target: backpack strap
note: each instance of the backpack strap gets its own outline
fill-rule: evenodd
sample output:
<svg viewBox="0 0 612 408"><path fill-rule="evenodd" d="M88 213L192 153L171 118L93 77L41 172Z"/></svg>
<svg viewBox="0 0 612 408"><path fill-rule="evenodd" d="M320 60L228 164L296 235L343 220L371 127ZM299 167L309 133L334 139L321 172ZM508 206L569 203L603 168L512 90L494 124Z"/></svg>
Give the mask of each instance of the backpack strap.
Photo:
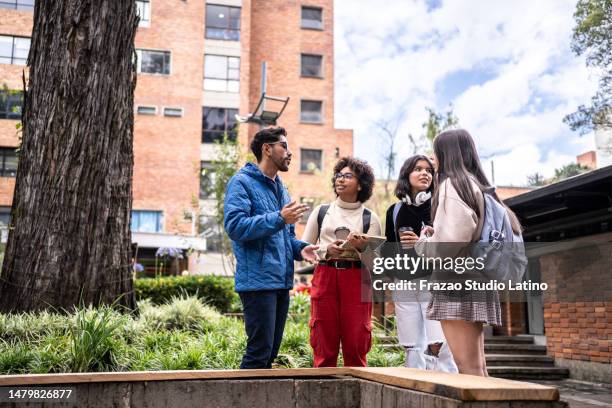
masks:
<svg viewBox="0 0 612 408"><path fill-rule="evenodd" d="M322 223L330 205L328 204L324 204L319 207L319 210L317 216L317 224L318 229L317 236L317 243L320 239L320 238Z"/></svg>
<svg viewBox="0 0 612 408"><path fill-rule="evenodd" d="M402 206L403 202L400 201L395 204L393 210L393 227L396 232L396 237L398 243L399 241L399 236L397 232L397 220L399 212Z"/></svg>
<svg viewBox="0 0 612 408"><path fill-rule="evenodd" d="M366 208L365 207L362 215L363 223L363 233L367 233L370 227L371 215L371 211L368 209Z"/></svg>
<svg viewBox="0 0 612 408"><path fill-rule="evenodd" d="M320 240L321 229L324 218L328 211L330 206L329 204L324 204L319 207L319 210L317 216L317 224L318 230L317 237L317 241ZM370 227L371 221L371 211L365 207L362 215L363 229L363 233L367 233Z"/></svg>

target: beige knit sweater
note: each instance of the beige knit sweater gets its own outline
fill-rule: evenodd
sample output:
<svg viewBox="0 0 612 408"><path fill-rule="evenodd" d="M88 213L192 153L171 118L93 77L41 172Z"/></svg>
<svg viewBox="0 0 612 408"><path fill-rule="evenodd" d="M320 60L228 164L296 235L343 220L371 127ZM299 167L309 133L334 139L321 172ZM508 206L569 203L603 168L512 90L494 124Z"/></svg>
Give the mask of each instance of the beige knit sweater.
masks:
<svg viewBox="0 0 612 408"><path fill-rule="evenodd" d="M436 211L433 225L434 233L431 237L421 237L415 246L417 253L429 256L456 256L460 251L460 245L447 246L423 245L426 243L468 243L477 241L482 231L484 217L478 217L475 211L470 208L459 196L457 191L450 180L448 178L440 184L438 206ZM471 180L471 186L477 198L480 214L484 214L484 199L480 189L474 180ZM443 248L446 251L451 249L457 253L434 253Z"/></svg>
<svg viewBox="0 0 612 408"><path fill-rule="evenodd" d="M365 208L361 202L349 203L338 199L331 203L322 223L321 230L319 256L323 259L327 259L326 254L326 249L328 245L336 240L334 232L336 228L343 226L348 228L352 232L363 232L363 212ZM320 207L320 204L311 212L303 235L302 240L313 244L317 243L317 234L318 228L317 219ZM381 226L379 218L376 213L370 210L371 214L370 226L367 234L381 236ZM343 259L360 259L359 254L353 250L347 250L339 257Z"/></svg>

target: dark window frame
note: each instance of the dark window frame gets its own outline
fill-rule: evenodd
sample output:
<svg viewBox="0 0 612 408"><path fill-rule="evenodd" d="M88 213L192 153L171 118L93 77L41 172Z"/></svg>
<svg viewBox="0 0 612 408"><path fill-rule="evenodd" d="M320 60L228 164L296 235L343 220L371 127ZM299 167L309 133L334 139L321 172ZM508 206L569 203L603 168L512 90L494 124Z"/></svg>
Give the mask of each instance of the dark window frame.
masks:
<svg viewBox="0 0 612 408"><path fill-rule="evenodd" d="M31 46L31 37L20 36L8 35L0 35L0 37L4 37L12 39L11 51L11 55L0 55L0 58L10 59L10 63L2 63L9 65L26 65L27 59L27 55L25 58L15 57L16 41L18 39L26 39L30 41L30 44L28 48L28 53Z"/></svg>
<svg viewBox="0 0 612 408"><path fill-rule="evenodd" d="M180 118L184 116L184 109L183 107L171 106L164 106L162 110L163 117Z"/></svg>
<svg viewBox="0 0 612 408"><path fill-rule="evenodd" d="M318 54L302 53L300 55L300 73L301 77L315 78L319 78L321 79L325 76L323 75L324 69L324 60L323 55ZM320 63L318 69L319 67L319 74L317 75L311 75L304 72L304 57L314 57L318 58Z"/></svg>
<svg viewBox="0 0 612 408"><path fill-rule="evenodd" d="M16 148L12 147L0 147L0 177L6 177L11 178L16 177L17 170L17 166L13 169L7 169L6 165L8 157L14 157L17 161L18 166L18 158Z"/></svg>
<svg viewBox="0 0 612 408"><path fill-rule="evenodd" d="M303 173L313 174L317 171L323 171L323 149L303 148L303 146L300 150L300 172ZM315 169L310 169L305 162L304 157L305 152L319 152L318 167L316 162L315 164Z"/></svg>
<svg viewBox="0 0 612 408"><path fill-rule="evenodd" d="M237 137L237 122L233 116L238 113L238 109L234 108L214 107L204 106L202 109L202 143L213 143L223 141L223 136L226 132L229 139L234 141ZM224 124L223 129L206 130L206 120L207 116L214 112L212 110L224 110ZM206 110L210 110L207 115Z"/></svg>
<svg viewBox="0 0 612 408"><path fill-rule="evenodd" d="M137 8L139 3L143 4L142 5L143 10L148 10L148 18L145 18L147 13L145 12L147 11L144 12L145 16L140 16L139 25L139 27L148 27L150 26L151 18L151 0L135 0L137 4Z"/></svg>
<svg viewBox="0 0 612 408"><path fill-rule="evenodd" d="M214 191L206 191L204 180L208 179L207 184L209 189L214 190L215 175L212 171L214 167L211 161L200 161L200 173L199 200L205 200L214 199ZM204 170L210 170L209 174L206 177L202 174Z"/></svg>
<svg viewBox="0 0 612 408"><path fill-rule="evenodd" d="M300 102L300 123L307 124L315 124L319 125L324 123L324 103L322 100L308 99L301 99ZM303 114L303 103L305 102L311 102L320 103L320 120L314 121L304 119Z"/></svg>
<svg viewBox="0 0 612 408"><path fill-rule="evenodd" d="M164 215L162 210L152 210L132 209L131 216L130 228L132 232L143 232L158 233L163 232L163 219ZM154 213L157 215L155 231L145 231L138 229L132 229L132 224L134 223L135 215L139 215L145 213Z"/></svg>
<svg viewBox="0 0 612 408"><path fill-rule="evenodd" d="M153 116L157 115L158 111L157 106L149 105L137 105L136 110L136 114L139 115L149 116ZM154 110L151 113L150 109Z"/></svg>
<svg viewBox="0 0 612 408"><path fill-rule="evenodd" d="M305 204L309 207L308 208L302 215L302 216L299 221L300 224L306 224L312 212L316 206L316 204L317 200L313 197L300 197L300 204Z"/></svg>
<svg viewBox="0 0 612 408"><path fill-rule="evenodd" d="M206 15L205 20L205 38L208 39L224 41L240 41L242 7L231 6L222 4L207 3L205 11ZM227 20L227 24L218 26L209 23L208 19L209 7L216 7L225 8L228 17ZM233 19L235 22L235 17L232 17L232 11L234 11L238 9L238 28L234 28L231 23ZM214 33L219 33L219 35L215 35Z"/></svg>
<svg viewBox="0 0 612 408"><path fill-rule="evenodd" d="M320 31L324 29L323 18L323 8L321 7L305 5L302 5L301 8L300 21L300 25L302 29L318 30ZM320 12L320 20L306 19L304 17L304 10L315 10Z"/></svg>
<svg viewBox="0 0 612 408"><path fill-rule="evenodd" d="M163 50L143 49L139 48L135 50L140 54L137 67L138 71L137 74L142 74L162 76L168 76L172 75L172 52L167 50ZM162 71L165 71L165 68L167 68L167 73L165 72L146 72L142 70L142 56L144 52L151 53L164 54L164 60L162 68Z"/></svg>
<svg viewBox="0 0 612 408"><path fill-rule="evenodd" d="M2 89L0 89L0 119L17 120L21 120L22 116L24 99L23 91L17 91ZM16 102L21 106L18 112L13 112L12 109Z"/></svg>
<svg viewBox="0 0 612 408"><path fill-rule="evenodd" d="M219 92L240 93L240 62L241 58L238 56L227 55L213 54L204 54L204 89L215 92ZM215 57L221 57L226 59L226 67L225 78L211 76L209 77L206 76L206 56ZM220 91L206 88L205 85L207 79L214 80L225 81L225 91ZM238 59L238 68L231 68L229 62L230 58ZM230 91L229 88L230 82L238 82L238 91ZM235 70L237 69L238 73L238 79L231 79L229 76L230 71Z"/></svg>
<svg viewBox="0 0 612 408"><path fill-rule="evenodd" d="M10 228L11 220L11 206L0 206L0 243L4 244L7 242L8 234Z"/></svg>

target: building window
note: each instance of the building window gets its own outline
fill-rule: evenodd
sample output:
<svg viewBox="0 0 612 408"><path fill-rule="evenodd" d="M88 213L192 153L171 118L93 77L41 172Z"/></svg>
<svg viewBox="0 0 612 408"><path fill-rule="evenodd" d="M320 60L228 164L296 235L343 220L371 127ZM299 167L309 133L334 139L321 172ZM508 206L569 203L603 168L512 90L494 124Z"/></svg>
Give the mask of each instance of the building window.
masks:
<svg viewBox="0 0 612 408"><path fill-rule="evenodd" d="M322 150L314 149L300 149L300 172L307 172L322 171Z"/></svg>
<svg viewBox="0 0 612 408"><path fill-rule="evenodd" d="M302 100L301 103L301 109L300 118L301 122L308 123L323 123L322 114L322 101Z"/></svg>
<svg viewBox="0 0 612 408"><path fill-rule="evenodd" d="M14 177L16 176L18 160L15 148L0 147L0 177Z"/></svg>
<svg viewBox="0 0 612 408"><path fill-rule="evenodd" d="M199 199L207 199L214 198L215 175L213 171L213 167L211 162L207 161L202 161L201 164L200 180L200 184Z"/></svg>
<svg viewBox="0 0 612 408"><path fill-rule="evenodd" d="M30 38L9 36L0 35L0 63L4 64L25 65L29 51L30 45Z"/></svg>
<svg viewBox="0 0 612 408"><path fill-rule="evenodd" d="M6 243L8 238L8 234L11 217L11 207L5 206L0 206L0 243Z"/></svg>
<svg viewBox="0 0 612 408"><path fill-rule="evenodd" d="M0 119L12 119L17 120L21 119L22 114L23 98L23 92L3 89L0 89Z"/></svg>
<svg viewBox="0 0 612 408"><path fill-rule="evenodd" d="M164 107L163 114L164 112L164 116L171 117L182 117L183 115L183 108L168 107Z"/></svg>
<svg viewBox="0 0 612 408"><path fill-rule="evenodd" d="M227 133L229 140L236 140L236 121L235 116L239 110L235 109L204 107L203 110L203 126L202 143L212 143L223 140L223 135Z"/></svg>
<svg viewBox="0 0 612 408"><path fill-rule="evenodd" d="M136 0L137 13L140 18L139 23L139 27L150 27L151 9L150 0Z"/></svg>
<svg viewBox="0 0 612 408"><path fill-rule="evenodd" d="M301 76L306 77L319 77L319 78L323 76L322 71L322 62L323 58L321 55L301 54Z"/></svg>
<svg viewBox="0 0 612 408"><path fill-rule="evenodd" d="M162 227L163 215L162 211L156 211L132 210L131 231L134 232L162 232Z"/></svg>
<svg viewBox="0 0 612 408"><path fill-rule="evenodd" d="M302 224L306 224L309 217L313 210L315 206L315 200L314 198L306 197L301 197L300 199L300 203L308 206L308 209L303 213L302 217L299 222Z"/></svg>
<svg viewBox="0 0 612 408"><path fill-rule="evenodd" d="M205 34L206 38L211 39L239 41L240 39L240 15L241 11L239 7L232 7L220 5L216 5L206 4L206 27Z"/></svg>
<svg viewBox="0 0 612 408"><path fill-rule="evenodd" d="M142 115L156 115L157 113L157 107L155 106L137 106L137 114Z"/></svg>
<svg viewBox="0 0 612 408"><path fill-rule="evenodd" d="M322 15L323 9L316 7L312 7L302 6L301 13L301 27L309 29L318 29L323 30L323 25Z"/></svg>
<svg viewBox="0 0 612 408"><path fill-rule="evenodd" d="M171 71L171 53L167 51L135 50L138 56L137 71L139 73L145 73L154 74L169 75Z"/></svg>
<svg viewBox="0 0 612 408"><path fill-rule="evenodd" d="M240 65L240 58L238 57L211 55L205 55L204 70L204 89L212 91L230 92L239 93Z"/></svg>
<svg viewBox="0 0 612 408"><path fill-rule="evenodd" d="M33 11L34 7L35 0L0 0L0 8L12 9L21 10L26 10Z"/></svg>

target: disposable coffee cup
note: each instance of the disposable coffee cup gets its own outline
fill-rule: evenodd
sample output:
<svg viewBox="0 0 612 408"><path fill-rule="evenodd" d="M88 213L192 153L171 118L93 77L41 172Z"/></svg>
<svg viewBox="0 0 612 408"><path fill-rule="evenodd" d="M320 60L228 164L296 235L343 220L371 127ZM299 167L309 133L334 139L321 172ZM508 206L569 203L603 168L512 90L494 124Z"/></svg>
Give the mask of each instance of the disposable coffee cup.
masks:
<svg viewBox="0 0 612 408"><path fill-rule="evenodd" d="M400 227L398 230L398 234L400 239L403 234L407 232L414 232L414 230L413 228L408 226L409 227ZM402 248L407 249L409 249L409 247L402 244Z"/></svg>
<svg viewBox="0 0 612 408"><path fill-rule="evenodd" d="M398 230L399 235L401 235L407 232L414 232L414 230L413 228L408 226L409 227L400 227Z"/></svg>
<svg viewBox="0 0 612 408"><path fill-rule="evenodd" d="M341 240L345 240L347 239L349 234L350 234L350 229L346 227L337 227L334 232L336 239Z"/></svg>

